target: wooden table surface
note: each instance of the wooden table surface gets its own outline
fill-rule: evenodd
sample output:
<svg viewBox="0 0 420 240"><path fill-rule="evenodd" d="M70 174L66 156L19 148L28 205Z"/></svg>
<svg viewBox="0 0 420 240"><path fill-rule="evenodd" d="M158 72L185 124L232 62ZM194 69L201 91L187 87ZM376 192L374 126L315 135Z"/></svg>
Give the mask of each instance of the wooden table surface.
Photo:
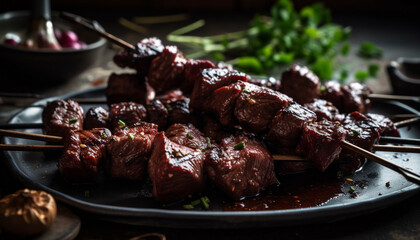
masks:
<svg viewBox="0 0 420 240"><path fill-rule="evenodd" d="M146 233L157 232L165 234L168 239L408 239L420 239L420 193L410 198L388 208L358 217L337 222L289 227L280 226L272 228L231 230L179 229L157 228L125 225L106 222L95 219L83 212L73 208L73 212L80 216L82 220L82 227L78 239L126 239ZM374 42L386 52L382 63L386 63L390 60L399 57L420 57L420 32L417 25L408 18L402 18L359 16L348 15L335 17L336 21L344 25L350 25L353 29L351 40L352 46L357 46L360 42L368 40ZM114 50L107 48L100 65L83 73L79 76L66 82L51 86L43 86L39 84L35 86L18 86L14 83L5 85L1 91L39 93L49 97L91 87L92 85L105 84L106 79L110 72L120 70L111 61ZM245 29L251 15L247 14L193 14L189 22L176 23L152 26L151 35L159 37L164 40L167 33L190 22L195 19L204 18L207 22L206 26L194 34L207 35ZM130 42L135 42L145 36L127 29L117 23L117 19L122 16L129 18L136 15L132 13L126 15L107 12L102 14L79 11L74 12L89 18L95 18L110 32ZM13 179L0 158L0 197L23 187ZM0 106L0 123L6 122L10 117L21 109L16 107ZM386 75L381 75L380 81L388 82Z"/></svg>

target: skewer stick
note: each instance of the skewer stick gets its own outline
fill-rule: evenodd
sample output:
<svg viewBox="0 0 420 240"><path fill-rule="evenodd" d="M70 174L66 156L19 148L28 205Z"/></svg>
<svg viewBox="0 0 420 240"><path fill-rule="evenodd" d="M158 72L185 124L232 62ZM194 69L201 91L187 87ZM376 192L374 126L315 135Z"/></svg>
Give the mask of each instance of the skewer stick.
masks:
<svg viewBox="0 0 420 240"><path fill-rule="evenodd" d="M420 103L420 97L414 96L393 95L380 94L368 94L366 97L372 100L388 100L405 101L412 101Z"/></svg>
<svg viewBox="0 0 420 240"><path fill-rule="evenodd" d="M398 128L406 126L411 124L420 120L420 117L414 117L416 118L412 118L398 122L394 123L394 126Z"/></svg>
<svg viewBox="0 0 420 240"><path fill-rule="evenodd" d="M0 144L0 150L15 151L48 151L55 150L55 151L59 150L63 150L65 148L61 145L16 145L4 144Z"/></svg>
<svg viewBox="0 0 420 240"><path fill-rule="evenodd" d="M401 167L387 160L372 153L361 148L346 141L342 141L341 144L342 147L348 149L365 157L380 164L397 172L401 174L408 180L412 182L420 185L420 175L414 172L407 169Z"/></svg>
<svg viewBox="0 0 420 240"><path fill-rule="evenodd" d="M420 117L420 115L418 114L396 114L389 117L389 118L393 119L404 118L411 118Z"/></svg>
<svg viewBox="0 0 420 240"><path fill-rule="evenodd" d="M409 144L415 144L420 145L420 139L408 138L393 137L387 136L381 136L379 141L385 143L392 143Z"/></svg>
<svg viewBox="0 0 420 240"><path fill-rule="evenodd" d="M31 133L8 130L0 129L0 136L4 136L15 137L19 138L36 140L49 142L52 143L61 143L63 140L63 138L58 136L55 136L40 134Z"/></svg>
<svg viewBox="0 0 420 240"><path fill-rule="evenodd" d="M384 151L401 152L419 153L420 153L420 147L401 146L399 146L381 145L373 145L373 150L376 151Z"/></svg>

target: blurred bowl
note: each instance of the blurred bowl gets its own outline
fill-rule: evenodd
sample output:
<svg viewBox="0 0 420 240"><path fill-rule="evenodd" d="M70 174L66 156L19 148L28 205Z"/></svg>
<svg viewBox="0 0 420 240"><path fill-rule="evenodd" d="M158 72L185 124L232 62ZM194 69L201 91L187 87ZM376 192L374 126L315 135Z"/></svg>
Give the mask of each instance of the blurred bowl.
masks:
<svg viewBox="0 0 420 240"><path fill-rule="evenodd" d="M52 20L54 27L64 31L71 30L75 32L81 41L85 42L87 46L81 49L76 49L64 48L58 51L43 49L31 49L3 44L4 37L8 33L12 33L22 37L24 36L30 23L30 11L17 11L0 14L0 73L2 78L6 76L7 79L20 79L31 83L35 80L43 82L56 82L70 79L99 63L102 55L106 40L95 33L88 30L80 26L59 18L57 12L52 12Z"/></svg>
<svg viewBox="0 0 420 240"><path fill-rule="evenodd" d="M392 85L394 94L403 95L411 95L416 96L420 95L420 58L400 58L396 61L391 61L387 67L387 71Z"/></svg>

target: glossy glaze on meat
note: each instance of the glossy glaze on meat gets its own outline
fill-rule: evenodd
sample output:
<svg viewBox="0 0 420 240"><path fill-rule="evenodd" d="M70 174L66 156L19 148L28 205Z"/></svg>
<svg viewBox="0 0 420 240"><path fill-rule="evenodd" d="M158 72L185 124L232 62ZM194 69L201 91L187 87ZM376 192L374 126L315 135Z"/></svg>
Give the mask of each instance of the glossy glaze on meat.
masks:
<svg viewBox="0 0 420 240"><path fill-rule="evenodd" d="M167 128L168 124L168 119L169 113L167 108L161 101L157 100L153 100L151 103L146 105L147 113L149 122L157 124L159 128L159 130L164 130Z"/></svg>
<svg viewBox="0 0 420 240"><path fill-rule="evenodd" d="M86 115L84 121L84 129L86 130L90 130L94 128L106 128L110 129L111 127L110 122L109 115L108 111L101 107L91 107L86 113Z"/></svg>
<svg viewBox="0 0 420 240"><path fill-rule="evenodd" d="M315 113L317 116L317 121L321 121L324 119L332 121L337 121L341 122L344 118L345 116L344 114L340 114L338 109L330 102L327 101L323 99L314 99L314 101L310 103L306 103L304 106Z"/></svg>
<svg viewBox="0 0 420 240"><path fill-rule="evenodd" d="M45 134L50 135L60 136L65 137L69 130L82 130L83 126L84 118L84 114L83 110L78 103L72 100L57 100L48 103L44 109L42 114L43 128Z"/></svg>
<svg viewBox="0 0 420 240"><path fill-rule="evenodd" d="M123 102L130 102L130 101L138 103L143 104L149 103L151 99L153 99L155 95L153 89L149 88L144 78L134 74L116 74L114 73L109 76L108 83L106 90L107 101L109 105L111 104Z"/></svg>
<svg viewBox="0 0 420 240"><path fill-rule="evenodd" d="M400 134L398 130L395 126L393 122L388 118L383 115L371 113L367 113L366 116L374 121L380 128L380 135L383 136L387 136L400 137Z"/></svg>
<svg viewBox="0 0 420 240"><path fill-rule="evenodd" d="M201 73L203 69L211 68L215 68L215 65L211 62L206 60L202 60L188 59L185 65L184 78L184 79L180 87L180 88L183 92L187 94L192 92L194 85L195 81L201 77Z"/></svg>
<svg viewBox="0 0 420 240"><path fill-rule="evenodd" d="M113 129L116 130L120 129L126 126L130 127L138 123L147 119L147 112L146 108L142 105L137 103L131 102L123 102L119 103L113 104L110 107L109 115Z"/></svg>
<svg viewBox="0 0 420 240"><path fill-rule="evenodd" d="M184 98L184 99L173 102L169 104L168 105L167 110L168 108L168 124L172 124L179 123L188 124L190 123L198 127L199 126L201 125L199 119L199 115L192 111L191 112L189 107L190 99L188 98Z"/></svg>
<svg viewBox="0 0 420 240"><path fill-rule="evenodd" d="M251 83L258 86L269 88L276 91L280 91L280 87L281 83L280 81L272 77L269 78L259 79L250 78L246 81L249 83Z"/></svg>
<svg viewBox="0 0 420 240"><path fill-rule="evenodd" d="M199 150L203 150L207 149L207 141L203 134L193 125L191 124L173 124L166 130L165 134L167 138L173 142L174 142L183 146L189 147L193 149Z"/></svg>

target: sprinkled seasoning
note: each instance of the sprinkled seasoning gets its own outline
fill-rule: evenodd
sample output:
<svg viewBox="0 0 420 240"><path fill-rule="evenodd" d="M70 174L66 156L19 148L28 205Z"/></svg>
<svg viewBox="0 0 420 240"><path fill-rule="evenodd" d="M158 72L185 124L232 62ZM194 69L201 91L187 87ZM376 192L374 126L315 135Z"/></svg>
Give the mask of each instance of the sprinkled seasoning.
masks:
<svg viewBox="0 0 420 240"><path fill-rule="evenodd" d="M107 138L109 136L104 132L103 131L102 136L103 138Z"/></svg>
<svg viewBox="0 0 420 240"><path fill-rule="evenodd" d="M134 140L134 137L132 133L128 133L128 137L132 140Z"/></svg>
<svg viewBox="0 0 420 240"><path fill-rule="evenodd" d="M187 138L191 139L195 138L189 133L186 134Z"/></svg>
<svg viewBox="0 0 420 240"><path fill-rule="evenodd" d="M81 149L82 148L86 148L87 146L84 144L80 144Z"/></svg>
<svg viewBox="0 0 420 240"><path fill-rule="evenodd" d="M126 125L125 122L121 121L123 120L118 120L118 124L123 127L127 126Z"/></svg>

